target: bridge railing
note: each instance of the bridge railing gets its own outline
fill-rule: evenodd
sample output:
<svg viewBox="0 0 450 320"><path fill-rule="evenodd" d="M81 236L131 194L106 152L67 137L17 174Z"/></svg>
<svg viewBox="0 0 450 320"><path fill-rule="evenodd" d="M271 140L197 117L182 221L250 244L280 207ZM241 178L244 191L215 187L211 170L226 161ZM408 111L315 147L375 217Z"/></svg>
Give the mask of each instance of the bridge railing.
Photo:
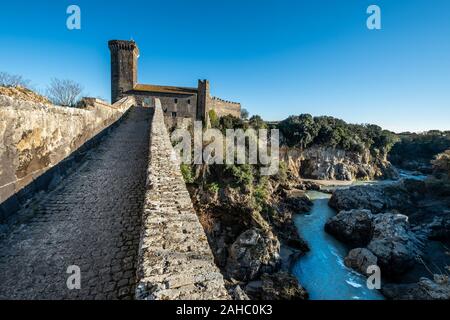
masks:
<svg viewBox="0 0 450 320"><path fill-rule="evenodd" d="M6 219L19 209L34 193L45 189L56 182L71 166L72 160L76 160L78 155L94 145L112 125L120 119L134 103L134 98L128 96L112 106L106 106L95 103L87 109L83 109L41 104L12 98L8 96L0 96L0 140L4 142L0 150L0 223L4 223Z"/></svg>
<svg viewBox="0 0 450 320"><path fill-rule="evenodd" d="M151 125L150 146L147 185L147 189L142 220L142 227L137 270L138 284L136 290L136 298L153 300L160 299L229 299L222 275L214 263L214 259L204 231L195 212L180 170L180 164L171 143L164 119L160 101L156 100L154 113Z"/></svg>

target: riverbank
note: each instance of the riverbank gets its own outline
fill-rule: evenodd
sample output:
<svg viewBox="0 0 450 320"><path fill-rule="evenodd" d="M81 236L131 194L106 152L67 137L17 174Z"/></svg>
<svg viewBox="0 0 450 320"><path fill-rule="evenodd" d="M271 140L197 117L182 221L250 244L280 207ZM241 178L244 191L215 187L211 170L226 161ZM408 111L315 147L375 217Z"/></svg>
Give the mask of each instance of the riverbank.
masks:
<svg viewBox="0 0 450 320"><path fill-rule="evenodd" d="M302 257L298 258L294 263L292 267L292 272L302 284L308 292L311 300L381 300L385 298L376 290L367 289L366 278L345 266L344 259L348 250L346 246L335 239L324 231L324 227L327 220L337 214L327 203L332 195L316 191L309 191L307 194L313 202L313 207L309 213L296 215L294 221L299 233L308 244L311 250Z"/></svg>
<svg viewBox="0 0 450 320"><path fill-rule="evenodd" d="M436 194L435 183L430 179L423 181L415 175L415 179L404 179L398 182L380 183L352 187L344 189L336 189L328 203L339 213L330 219L326 225L326 230L349 247L350 251L346 259L349 264L361 272L366 269L361 265L362 261L371 261L380 267L383 280L382 293L390 299L443 299L450 298L450 286L448 281L450 260L449 245L450 204L447 197Z"/></svg>

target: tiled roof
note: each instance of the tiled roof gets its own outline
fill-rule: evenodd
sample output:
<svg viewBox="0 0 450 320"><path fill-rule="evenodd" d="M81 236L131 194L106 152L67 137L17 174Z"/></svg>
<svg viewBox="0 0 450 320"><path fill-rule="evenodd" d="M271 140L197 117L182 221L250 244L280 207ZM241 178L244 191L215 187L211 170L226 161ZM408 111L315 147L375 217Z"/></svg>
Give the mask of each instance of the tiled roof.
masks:
<svg viewBox="0 0 450 320"><path fill-rule="evenodd" d="M133 90L135 91L152 92L164 93L185 94L195 94L199 91L198 90L197 88L179 87L166 86L152 85L141 84L137 84L134 88Z"/></svg>

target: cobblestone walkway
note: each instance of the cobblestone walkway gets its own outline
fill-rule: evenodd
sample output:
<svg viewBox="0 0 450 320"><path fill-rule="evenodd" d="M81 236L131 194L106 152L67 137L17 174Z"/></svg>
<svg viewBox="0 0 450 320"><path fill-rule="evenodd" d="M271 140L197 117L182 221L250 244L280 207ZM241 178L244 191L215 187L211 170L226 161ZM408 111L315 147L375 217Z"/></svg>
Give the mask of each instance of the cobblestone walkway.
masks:
<svg viewBox="0 0 450 320"><path fill-rule="evenodd" d="M144 200L146 173L148 158L148 143L150 109L136 108L130 110L127 118L104 139L99 146L89 152L79 169L64 179L56 189L46 193L24 210L33 210L33 216L26 224L16 228L4 238L0 240L0 299L130 299L134 296L135 278L135 266L138 250L142 208ZM68 290L66 283L68 277L67 268L72 265L78 265L81 270L81 290Z"/></svg>

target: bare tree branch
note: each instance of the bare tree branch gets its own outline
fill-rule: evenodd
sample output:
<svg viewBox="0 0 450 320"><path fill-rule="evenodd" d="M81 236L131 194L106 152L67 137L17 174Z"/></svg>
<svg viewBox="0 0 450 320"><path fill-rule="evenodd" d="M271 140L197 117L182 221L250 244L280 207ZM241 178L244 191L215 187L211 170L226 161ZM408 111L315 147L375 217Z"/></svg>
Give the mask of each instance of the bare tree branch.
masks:
<svg viewBox="0 0 450 320"><path fill-rule="evenodd" d="M47 96L54 104L64 106L69 106L74 107L80 99L83 89L81 85L71 80L52 79L50 84L47 90Z"/></svg>
<svg viewBox="0 0 450 320"><path fill-rule="evenodd" d="M30 81L23 78L22 76L18 75L13 75L6 72L0 72L0 86L7 87L15 87L19 86L27 88L29 86L30 82Z"/></svg>

